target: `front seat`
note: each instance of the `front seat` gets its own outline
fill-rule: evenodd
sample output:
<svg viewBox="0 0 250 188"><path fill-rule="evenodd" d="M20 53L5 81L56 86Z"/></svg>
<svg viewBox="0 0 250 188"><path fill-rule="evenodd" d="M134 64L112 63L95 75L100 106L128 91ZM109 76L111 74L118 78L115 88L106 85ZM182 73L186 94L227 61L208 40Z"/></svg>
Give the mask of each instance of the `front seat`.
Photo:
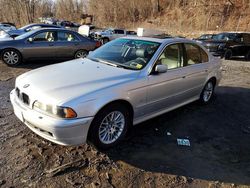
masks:
<svg viewBox="0 0 250 188"><path fill-rule="evenodd" d="M146 50L144 49L137 49L136 52L136 57L137 55L136 61L139 61L144 63L145 65L147 62L148 58L148 54Z"/></svg>

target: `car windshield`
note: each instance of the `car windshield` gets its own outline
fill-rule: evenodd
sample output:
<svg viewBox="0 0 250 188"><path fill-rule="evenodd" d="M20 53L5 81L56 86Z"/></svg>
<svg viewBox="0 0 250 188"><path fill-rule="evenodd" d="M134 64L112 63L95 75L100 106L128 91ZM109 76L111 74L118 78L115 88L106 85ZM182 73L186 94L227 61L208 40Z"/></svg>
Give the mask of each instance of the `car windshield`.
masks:
<svg viewBox="0 0 250 188"><path fill-rule="evenodd" d="M132 39L117 39L113 41L112 41L97 49L87 56L87 58L96 61L118 67L125 68L133 70L140 70L144 68L148 63L160 45L160 43L142 40Z"/></svg>
<svg viewBox="0 0 250 188"><path fill-rule="evenodd" d="M17 40L23 39L27 38L36 32L37 31L30 31L32 32L28 32L14 38Z"/></svg>
<svg viewBox="0 0 250 188"><path fill-rule="evenodd" d="M212 37L212 35L207 35L209 34L205 35L201 35L198 39L211 39Z"/></svg>
<svg viewBox="0 0 250 188"><path fill-rule="evenodd" d="M222 34L218 34L213 37L214 40L234 40L236 36L235 34L231 33L220 33Z"/></svg>

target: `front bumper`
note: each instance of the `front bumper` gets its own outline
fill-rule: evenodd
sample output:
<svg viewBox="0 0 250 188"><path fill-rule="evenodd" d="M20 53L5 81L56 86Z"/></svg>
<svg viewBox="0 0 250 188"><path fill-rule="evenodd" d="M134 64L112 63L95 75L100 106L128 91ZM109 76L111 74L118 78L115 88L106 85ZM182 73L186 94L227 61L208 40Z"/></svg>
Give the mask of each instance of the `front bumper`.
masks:
<svg viewBox="0 0 250 188"><path fill-rule="evenodd" d="M40 136L52 142L62 145L77 145L84 144L86 141L89 128L92 121L93 117L82 118L74 119L61 119L48 116L31 109L25 105L20 102L16 95L13 89L10 94L10 99L13 106L14 112L17 117L34 132Z"/></svg>

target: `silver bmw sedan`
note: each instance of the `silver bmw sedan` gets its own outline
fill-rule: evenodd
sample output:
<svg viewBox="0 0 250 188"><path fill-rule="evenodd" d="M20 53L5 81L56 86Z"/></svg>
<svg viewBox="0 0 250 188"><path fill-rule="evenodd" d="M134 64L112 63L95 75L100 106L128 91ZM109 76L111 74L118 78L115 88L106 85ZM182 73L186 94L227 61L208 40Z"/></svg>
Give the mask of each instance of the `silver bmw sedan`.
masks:
<svg viewBox="0 0 250 188"><path fill-rule="evenodd" d="M87 57L41 68L25 73L16 79L15 89L9 94L16 116L34 132L44 138L62 145L77 145L85 143L87 139L94 143L97 147L107 149L120 143L128 131L129 127L197 100L206 105L213 98L214 91L221 78L221 64L219 59L210 55L205 48L193 41L179 38L158 39L154 38L125 37L110 42L90 53Z"/></svg>

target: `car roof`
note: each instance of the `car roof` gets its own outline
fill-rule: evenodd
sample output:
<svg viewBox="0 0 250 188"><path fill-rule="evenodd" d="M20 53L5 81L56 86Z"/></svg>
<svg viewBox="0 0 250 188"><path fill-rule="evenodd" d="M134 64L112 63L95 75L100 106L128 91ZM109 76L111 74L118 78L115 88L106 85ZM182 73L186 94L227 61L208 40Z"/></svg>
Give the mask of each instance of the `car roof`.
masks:
<svg viewBox="0 0 250 188"><path fill-rule="evenodd" d="M38 31L49 30L53 30L58 31L56 30L65 31L76 32L68 29L58 27L60 28L55 28L51 27L53 28L47 27L43 27L45 28L39 28L34 30L34 31Z"/></svg>
<svg viewBox="0 0 250 188"><path fill-rule="evenodd" d="M165 43L180 42L188 42L197 43L192 40L184 38L173 37L171 38L166 38L162 39L160 38L146 37L130 36L128 37L123 37L121 38L129 39L133 39L148 41L152 42Z"/></svg>
<svg viewBox="0 0 250 188"><path fill-rule="evenodd" d="M242 31L244 32L237 31L235 32L232 31L228 32L222 32L217 34L250 34L250 32L246 32Z"/></svg>

